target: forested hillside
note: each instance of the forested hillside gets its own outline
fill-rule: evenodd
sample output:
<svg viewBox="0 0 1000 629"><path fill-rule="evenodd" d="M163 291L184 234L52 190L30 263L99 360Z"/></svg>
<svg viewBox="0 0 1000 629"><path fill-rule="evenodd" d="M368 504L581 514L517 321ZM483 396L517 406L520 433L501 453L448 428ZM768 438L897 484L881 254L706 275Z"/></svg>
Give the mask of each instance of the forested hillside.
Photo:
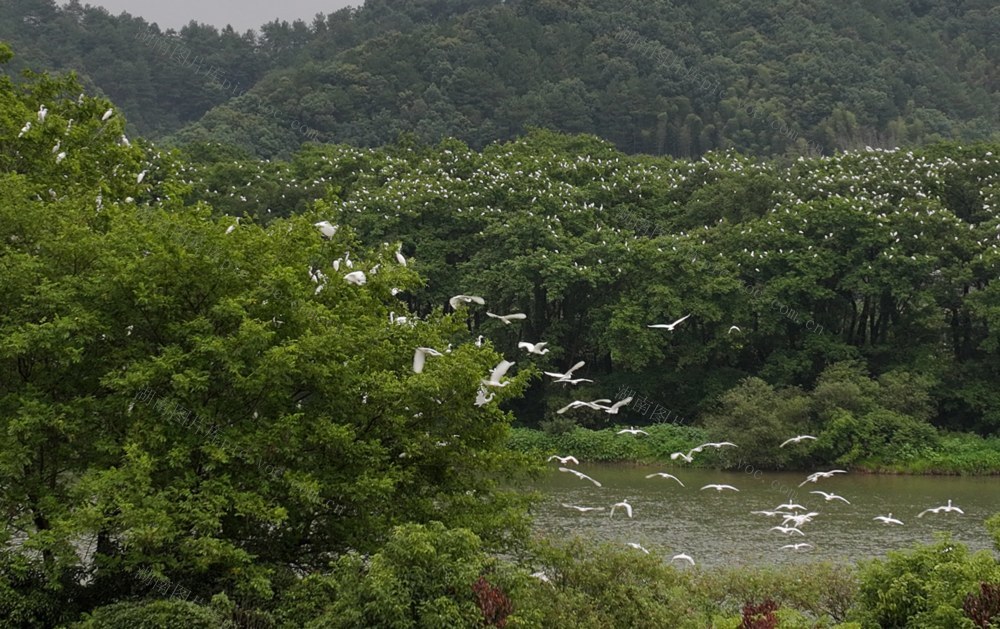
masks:
<svg viewBox="0 0 1000 629"><path fill-rule="evenodd" d="M938 140L996 140L999 128L1000 50L992 40L1000 24L1000 7L987 0L960 3L890 0L832 5L819 0L674 2L424 0L370 1L360 10L344 10L306 22L266 24L257 35L192 24L177 33L149 29L142 19L118 18L73 2L60 10L52 0L13 0L0 6L0 40L12 41L26 65L78 72L90 91L106 94L125 109L135 130L154 139L170 135L171 142L218 141L263 157L288 156L308 139L373 147L395 141L403 131L429 142L454 135L478 150L492 141L514 138L530 126L595 134L626 152L693 157L724 147L759 155L829 154L839 148L914 146Z"/></svg>

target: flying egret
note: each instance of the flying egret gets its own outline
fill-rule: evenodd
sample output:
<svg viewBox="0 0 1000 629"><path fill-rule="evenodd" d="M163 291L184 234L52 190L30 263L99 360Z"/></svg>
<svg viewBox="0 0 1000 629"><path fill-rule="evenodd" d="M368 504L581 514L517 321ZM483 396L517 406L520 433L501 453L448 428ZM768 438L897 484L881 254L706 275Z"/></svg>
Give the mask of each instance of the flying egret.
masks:
<svg viewBox="0 0 1000 629"><path fill-rule="evenodd" d="M734 330L741 333L741 329L737 326L735 325L731 325L728 331L730 335Z"/></svg>
<svg viewBox="0 0 1000 629"><path fill-rule="evenodd" d="M367 281L367 277L363 271L354 271L349 273L344 276L344 279L350 283L357 285L364 285Z"/></svg>
<svg viewBox="0 0 1000 629"><path fill-rule="evenodd" d="M735 444L730 442L710 442L708 443L702 444L693 450L695 452L700 452L703 448L710 447L720 449L725 446L734 447L739 447Z"/></svg>
<svg viewBox="0 0 1000 629"><path fill-rule="evenodd" d="M603 507L587 507L572 505L564 503L560 503L563 507L576 510L581 513L585 513L591 511L603 511L606 509Z"/></svg>
<svg viewBox="0 0 1000 629"><path fill-rule="evenodd" d="M487 316L494 318L499 319L506 325L510 325L513 320L523 320L527 318L527 315L523 313L514 313L506 315L497 315L490 312L486 312Z"/></svg>
<svg viewBox="0 0 1000 629"><path fill-rule="evenodd" d="M809 482L816 483L821 478L831 478L834 474L841 473L848 473L844 470L832 470L828 472L817 472L808 476L805 481L799 484L799 488Z"/></svg>
<svg viewBox="0 0 1000 629"><path fill-rule="evenodd" d="M621 507L624 508L629 518L633 517L632 507L625 499L623 501L616 503L611 507L611 511L608 518L613 517L614 512L617 507Z"/></svg>
<svg viewBox="0 0 1000 629"><path fill-rule="evenodd" d="M489 380L484 380L483 383L490 386L504 387L511 383L508 381L501 382L501 380L509 369L516 362L501 360L501 362L495 367L490 376Z"/></svg>
<svg viewBox="0 0 1000 629"><path fill-rule="evenodd" d="M778 511L786 509L791 510L805 510L805 507L797 504L798 503L791 503L789 502L775 507L775 511Z"/></svg>
<svg viewBox="0 0 1000 629"><path fill-rule="evenodd" d="M424 347L417 347L414 353L413 362L413 369L414 373L421 373L424 367L425 359L427 355L440 357L444 354L432 348Z"/></svg>
<svg viewBox="0 0 1000 629"><path fill-rule="evenodd" d="M905 524L901 521L892 517L891 511L887 516L878 516L873 518L873 520L881 521L885 524L894 524L901 525Z"/></svg>
<svg viewBox="0 0 1000 629"><path fill-rule="evenodd" d="M681 553L681 554L674 555L671 559L671 562L677 560L687 561L691 566L695 565L695 562L692 557L686 554Z"/></svg>
<svg viewBox="0 0 1000 629"><path fill-rule="evenodd" d="M822 495L826 501L839 500L843 501L847 504L850 504L850 502L841 496L831 493L820 491L809 491L810 494Z"/></svg>
<svg viewBox="0 0 1000 629"><path fill-rule="evenodd" d="M620 408L630 403L634 399L630 396L613 404L612 406L603 408L607 414L617 414ZM629 430L621 431L617 434L622 434L622 432L629 432L633 434L643 433L648 435L645 431L630 429Z"/></svg>
<svg viewBox="0 0 1000 629"><path fill-rule="evenodd" d="M495 393L490 393L488 397L487 397L485 389L481 387L477 394L477 398L475 404L477 406L482 406L492 401L495 397Z"/></svg>
<svg viewBox="0 0 1000 629"><path fill-rule="evenodd" d="M655 473L646 476L645 478L649 479L655 477L668 478L672 479L676 481L684 488L684 485L677 477L671 474L663 472Z"/></svg>
<svg viewBox="0 0 1000 629"><path fill-rule="evenodd" d="M616 433L617 435L624 434L638 435L641 434L649 436L649 433L645 431L640 429L636 429L630 426L630 428L621 430ZM632 398L627 398L630 400Z"/></svg>
<svg viewBox="0 0 1000 629"><path fill-rule="evenodd" d="M576 400L555 412L558 414L562 414L571 409L585 406L594 410L606 408L600 405L600 403L605 402L610 403L610 399L602 399L591 402Z"/></svg>
<svg viewBox="0 0 1000 629"><path fill-rule="evenodd" d="M931 512L936 514L942 512L949 512L954 511L960 514L964 514L964 511L957 507L952 505L952 501L953 500L949 499L947 505L940 506L935 508L926 509L917 516L918 518L922 517L925 513Z"/></svg>
<svg viewBox="0 0 1000 629"><path fill-rule="evenodd" d="M780 549L784 550L785 549L791 549L797 551L807 548L813 548L813 545L806 543L798 543L794 544L783 545Z"/></svg>
<svg viewBox="0 0 1000 629"><path fill-rule="evenodd" d="M795 527L776 526L769 529L770 530L776 530L786 534L796 533L802 536L806 535L802 531Z"/></svg>
<svg viewBox="0 0 1000 629"><path fill-rule="evenodd" d="M449 298L449 303L454 311L468 303L475 303L479 305L484 305L485 301L482 297L463 295L457 295Z"/></svg>
<svg viewBox="0 0 1000 629"><path fill-rule="evenodd" d="M693 462L693 456L692 458L693 451L689 451L687 454L680 452L673 452L670 457L672 461L680 458L686 462L689 463Z"/></svg>
<svg viewBox="0 0 1000 629"><path fill-rule="evenodd" d="M542 342L534 344L527 342L518 342L518 348L522 349L526 349L530 353L541 355L543 355L551 350L542 348L549 343L546 342Z"/></svg>
<svg viewBox="0 0 1000 629"><path fill-rule="evenodd" d="M560 467L557 469L561 472L571 473L581 479L591 481L596 487L601 487L601 483L591 477L587 475L577 471L570 468Z"/></svg>
<svg viewBox="0 0 1000 629"><path fill-rule="evenodd" d="M574 464L579 465L579 461L575 457L571 455L563 457L556 455L551 455L547 460L547 462L551 462L553 460L557 460L564 465L571 461Z"/></svg>
<svg viewBox="0 0 1000 629"><path fill-rule="evenodd" d="M550 372L543 372L544 374L560 380L564 379L568 379L572 377L573 372L585 365L585 361L580 361L577 363L564 373Z"/></svg>
<svg viewBox="0 0 1000 629"><path fill-rule="evenodd" d="M793 515L786 512L780 511L776 511L764 510L762 511L752 511L751 514L763 515L767 517L782 516Z"/></svg>
<svg viewBox="0 0 1000 629"><path fill-rule="evenodd" d="M738 489L730 485L720 484L709 484L702 487L701 490L710 489L715 489L720 492L726 489L734 491L740 491Z"/></svg>
<svg viewBox="0 0 1000 629"><path fill-rule="evenodd" d="M657 324L647 325L648 328L661 329L665 329L669 331L673 331L675 327L692 315L689 314L669 324Z"/></svg>
<svg viewBox="0 0 1000 629"><path fill-rule="evenodd" d="M562 378L554 381L554 383L558 383L571 384L575 385L581 382L594 382L593 380L584 378L571 379L569 378Z"/></svg>
<svg viewBox="0 0 1000 629"><path fill-rule="evenodd" d="M324 220L313 224L319 229L323 238L328 239L332 239L340 227L332 224L328 221Z"/></svg>
<svg viewBox="0 0 1000 629"><path fill-rule="evenodd" d="M632 542L627 542L626 545L630 547L635 549L640 550L646 554L650 554L648 550L641 546L640 544Z"/></svg>
<svg viewBox="0 0 1000 629"><path fill-rule="evenodd" d="M786 525L790 522L794 522L796 527L800 527L804 524L812 521L813 517L820 514L817 512L810 512L810 513L795 515L787 515L783 518L782 525Z"/></svg>
<svg viewBox="0 0 1000 629"><path fill-rule="evenodd" d="M813 436L807 435L800 435L789 439L783 442L779 447L783 447L789 444L796 444L806 439L811 440L816 440L817 438Z"/></svg>

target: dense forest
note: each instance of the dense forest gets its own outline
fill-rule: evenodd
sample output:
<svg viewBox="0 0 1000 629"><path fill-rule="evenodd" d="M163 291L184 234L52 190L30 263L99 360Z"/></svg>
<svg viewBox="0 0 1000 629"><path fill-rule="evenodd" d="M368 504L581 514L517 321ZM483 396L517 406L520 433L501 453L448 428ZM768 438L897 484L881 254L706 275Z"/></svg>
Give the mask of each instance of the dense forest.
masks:
<svg viewBox="0 0 1000 629"><path fill-rule="evenodd" d="M0 48L0 260L0 511L5 518L0 555L0 615L10 627L136 628L292 627L986 627L1000 619L1000 562L947 538L855 566L806 563L787 568L683 569L632 549L540 538L532 532L530 480L545 459L511 445L519 425L565 435L572 426L605 427L608 416L554 411L575 398L642 396L613 419L635 425L651 424L650 400L678 410L695 426L655 426L675 440L686 430L736 432L750 454L792 430L814 430L821 438L803 452L753 460L767 470L836 461L849 465L888 452L902 459L951 434L991 437L1000 427L1000 142L950 142L890 151L875 147L821 156L758 158L727 148L691 158L626 154L615 137L537 129L509 141L445 138L411 128L385 146L274 144L287 158L258 160L247 143L199 140L170 151L129 131L126 111L105 97L88 95L73 76L15 75L11 50ZM472 19L556 19L571 9L553 3L450 8L449 29ZM428 36L444 8L377 19L398 26L389 38ZM70 6L38 24L84 24L97 13ZM582 362L583 383L569 389L543 375ZM502 383L483 383L505 358L513 362ZM450 304L455 295L482 296L485 306ZM547 341L545 355L526 354L517 345ZM415 348L437 348L424 365L416 368ZM674 332L647 327L691 316ZM524 313L514 326L488 314ZM1000 518L987 526L1000 551ZM304 49L323 39L304 28ZM402 54L383 43L368 53ZM365 42L337 54L362 54Z"/></svg>
<svg viewBox="0 0 1000 629"><path fill-rule="evenodd" d="M753 155L828 155L837 149L908 147L942 140L997 141L1000 118L1000 49L995 44L1000 7L988 0L944 4L917 0L882 0L831 5L820 0L675 2L635 2L536 0L381 0L304 21L270 23L244 34L193 23L176 32L72 2L61 8L52 0L9 0L0 6L0 40L12 41L22 59L13 66L76 70L89 93L108 97L124 109L135 133L173 143L219 142L261 157L290 157L304 140L380 147L407 131L432 144L450 135L479 150L493 141L512 139L531 127L597 135L625 152L690 157L729 148Z"/></svg>

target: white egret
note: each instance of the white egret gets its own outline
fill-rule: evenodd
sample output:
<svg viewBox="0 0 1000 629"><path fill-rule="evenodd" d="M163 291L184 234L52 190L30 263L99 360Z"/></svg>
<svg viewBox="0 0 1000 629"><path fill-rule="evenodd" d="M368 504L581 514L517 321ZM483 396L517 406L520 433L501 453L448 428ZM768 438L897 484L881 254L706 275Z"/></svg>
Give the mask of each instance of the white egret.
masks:
<svg viewBox="0 0 1000 629"><path fill-rule="evenodd" d="M367 281L367 277L363 271L354 271L347 274L343 277L348 282L357 285L364 285Z"/></svg>
<svg viewBox="0 0 1000 629"><path fill-rule="evenodd" d="M572 505L564 503L560 503L563 507L576 510L581 513L585 513L591 511L603 511L606 509L603 507L587 507Z"/></svg>
<svg viewBox="0 0 1000 629"><path fill-rule="evenodd" d="M817 512L810 512L810 513L794 515L787 515L783 518L782 525L786 525L790 522L794 522L796 527L800 527L804 524L810 522L815 516L820 514Z"/></svg>
<svg viewBox="0 0 1000 629"><path fill-rule="evenodd" d="M614 512L617 507L621 507L624 508L629 518L632 518L633 516L632 506L626 500L616 503L611 507L611 511L608 517L613 517Z"/></svg>
<svg viewBox="0 0 1000 629"><path fill-rule="evenodd" d="M17 137L19 138L24 136L31 129L32 125L31 121L28 121L21 129Z"/></svg>
<svg viewBox="0 0 1000 629"><path fill-rule="evenodd" d="M726 489L734 491L740 491L738 489L730 485L720 484L709 484L702 487L701 490L710 489L715 489L720 492Z"/></svg>
<svg viewBox="0 0 1000 629"><path fill-rule="evenodd" d="M413 362L413 369L414 373L421 373L424 367L425 361L427 355L440 357L444 354L432 348L424 347L417 347L414 353Z"/></svg>
<svg viewBox="0 0 1000 629"><path fill-rule="evenodd" d="M892 524L901 525L905 524L901 521L892 517L891 511L887 516L878 516L872 519L875 520L881 521L885 524Z"/></svg>
<svg viewBox="0 0 1000 629"><path fill-rule="evenodd" d="M407 266L407 261L400 250L397 250L395 253L396 261L402 266Z"/></svg>
<svg viewBox="0 0 1000 629"><path fill-rule="evenodd" d="M816 483L821 478L831 478L834 474L841 473L848 473L844 470L832 470L828 472L817 472L808 476L805 481L799 484L799 488L809 482Z"/></svg>
<svg viewBox="0 0 1000 629"><path fill-rule="evenodd" d="M692 458L693 451L689 451L687 454L680 452L675 452L670 455L671 460L675 460L680 458L686 462L689 463L693 462L693 456Z"/></svg>
<svg viewBox="0 0 1000 629"><path fill-rule="evenodd" d="M632 542L627 542L626 545L630 547L635 549L640 550L646 554L650 554L648 550L641 546L640 544Z"/></svg>
<svg viewBox="0 0 1000 629"><path fill-rule="evenodd" d="M554 383L573 384L573 385L577 384L581 382L589 382L593 383L594 381L590 379L582 378L573 379L567 378L562 378L554 381Z"/></svg>
<svg viewBox="0 0 1000 629"><path fill-rule="evenodd" d="M847 504L850 504L850 502L841 496L831 493L820 491L809 491L810 494L822 495L826 501L839 500L843 501Z"/></svg>
<svg viewBox="0 0 1000 629"><path fill-rule="evenodd" d="M607 414L617 414L620 408L630 403L634 399L630 396L613 404L612 406L603 408ZM630 429L628 430L621 431L617 434L622 434L622 432L628 432L632 434L637 434L641 433L649 435L645 431Z"/></svg>
<svg viewBox="0 0 1000 629"><path fill-rule="evenodd" d="M649 436L649 433L645 431L640 429L636 429L630 426L630 428L621 430L615 433L618 435L625 434L637 435L641 434ZM630 400L632 398L627 398Z"/></svg>
<svg viewBox="0 0 1000 629"><path fill-rule="evenodd" d="M570 468L560 467L557 469L561 472L571 473L581 479L591 481L596 487L602 487L601 483L591 477L587 475L577 471Z"/></svg>
<svg viewBox="0 0 1000 629"><path fill-rule="evenodd" d="M805 535L802 531L795 527L776 526L769 529L770 530L776 530L787 535L787 534L796 533L803 537Z"/></svg>
<svg viewBox="0 0 1000 629"><path fill-rule="evenodd" d="M510 325L513 320L523 320L527 318L527 315L523 313L514 313L506 315L498 315L490 312L486 312L487 316L494 318L499 319L506 325Z"/></svg>
<svg viewBox="0 0 1000 629"><path fill-rule="evenodd" d="M767 517L782 516L792 515L782 511L774 511L764 510L762 511L752 511L751 514L763 515Z"/></svg>
<svg viewBox="0 0 1000 629"><path fill-rule="evenodd" d="M449 298L449 303L452 309L456 310L466 304L471 303L475 303L479 305L484 305L485 301L482 297L463 295L457 295Z"/></svg>
<svg viewBox="0 0 1000 629"><path fill-rule="evenodd" d="M692 315L689 314L669 324L657 324L647 325L648 328L661 329L665 329L669 331L673 331L675 327Z"/></svg>
<svg viewBox="0 0 1000 629"><path fill-rule="evenodd" d="M66 156L66 152L61 152L57 155L56 160L57 164L61 162Z"/></svg>
<svg viewBox="0 0 1000 629"><path fill-rule="evenodd" d="M577 363L564 373L552 372L543 372L543 373L559 380L571 378L574 371L585 365L585 361L580 361Z"/></svg>
<svg viewBox="0 0 1000 629"><path fill-rule="evenodd" d="M557 414L562 414L571 409L585 406L594 410L606 408L600 405L600 403L605 402L610 403L610 399L602 399L591 402L576 400L556 411Z"/></svg>
<svg viewBox="0 0 1000 629"><path fill-rule="evenodd" d="M522 349L526 349L530 353L541 355L543 355L551 350L548 349L541 349L549 343L545 342L542 342L534 344L527 342L518 342L518 348Z"/></svg>
<svg viewBox="0 0 1000 629"><path fill-rule="evenodd" d="M481 387L477 394L477 398L475 404L477 406L482 406L492 401L495 397L495 393L490 393L488 397L487 397L485 389Z"/></svg>
<svg viewBox="0 0 1000 629"><path fill-rule="evenodd" d="M543 571L539 571L531 574L530 576L538 579L546 583L551 582L549 578Z"/></svg>
<svg viewBox="0 0 1000 629"><path fill-rule="evenodd" d="M329 221L324 220L313 224L319 229L323 238L328 239L332 239L338 231L339 226L331 224Z"/></svg>
<svg viewBox="0 0 1000 629"><path fill-rule="evenodd" d="M41 105L37 113L39 123L44 123L48 111L45 105Z"/></svg>
<svg viewBox="0 0 1000 629"><path fill-rule="evenodd" d="M114 112L112 108L109 108L103 115L101 119L103 123L105 121L106 121L112 116Z"/></svg>
<svg viewBox="0 0 1000 629"><path fill-rule="evenodd" d="M490 376L489 380L484 380L483 383L490 386L504 387L511 383L508 381L501 382L501 380L509 369L516 362L501 360L501 362L495 367Z"/></svg>
<svg viewBox="0 0 1000 629"><path fill-rule="evenodd" d="M728 331L730 335L734 330L741 333L741 329L737 326L735 325L731 325Z"/></svg>
<svg viewBox="0 0 1000 629"><path fill-rule="evenodd" d="M575 457L571 455L563 457L556 455L551 455L547 460L547 462L551 462L553 460L557 460L564 465L571 461L574 464L579 465L579 461Z"/></svg>
<svg viewBox="0 0 1000 629"><path fill-rule="evenodd" d="M791 549L797 551L808 548L813 548L813 545L806 543L798 543L792 544L785 545L781 547L782 550L787 549Z"/></svg>
<svg viewBox="0 0 1000 629"><path fill-rule="evenodd" d="M794 503L789 502L775 507L775 511L779 511L784 509L795 510L805 510L805 507Z"/></svg>
<svg viewBox="0 0 1000 629"><path fill-rule="evenodd" d="M671 562L677 560L687 561L691 566L695 565L695 562L692 557L686 554L683 553L675 555L671 558Z"/></svg>
<svg viewBox="0 0 1000 629"><path fill-rule="evenodd" d="M142 182L144 178L147 173L147 170L142 170L137 176L137 184L143 183Z"/></svg>
<svg viewBox="0 0 1000 629"><path fill-rule="evenodd" d="M964 511L957 507L952 505L952 501L953 500L949 499L947 505L945 505L934 508L927 509L918 514L918 518L929 512L937 514L943 511L948 512L954 511L960 514L964 514Z"/></svg>
<svg viewBox="0 0 1000 629"><path fill-rule="evenodd" d="M789 444L796 444L804 440L816 440L817 438L813 436L807 435L800 435L789 439L783 442L779 447L784 447Z"/></svg>
<svg viewBox="0 0 1000 629"><path fill-rule="evenodd" d="M655 473L646 476L645 478L650 479L655 477L668 478L672 479L679 483L683 488L684 485L677 477L671 474L663 472Z"/></svg>

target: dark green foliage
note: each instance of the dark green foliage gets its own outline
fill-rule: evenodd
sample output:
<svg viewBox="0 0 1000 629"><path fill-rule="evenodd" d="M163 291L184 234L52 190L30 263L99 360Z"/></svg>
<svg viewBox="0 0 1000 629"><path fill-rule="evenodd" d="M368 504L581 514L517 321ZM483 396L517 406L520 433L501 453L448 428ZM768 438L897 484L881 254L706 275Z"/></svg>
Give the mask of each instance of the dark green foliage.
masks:
<svg viewBox="0 0 1000 629"><path fill-rule="evenodd" d="M952 138L963 141L997 139L995 104L1000 63L992 37L997 20L995 6L984 0L954 6L937 1L928 12L915 4L878 0L834 11L819 1L761 4L753 0L624 4L590 0L574 3L510 1L365 3L363 7L318 16L314 21L270 22L257 35L191 23L179 30L139 37L149 26L142 18L110 16L105 10L72 3L63 9L50 0L20 0L0 5L0 40L10 40L25 58L16 67L75 69L90 88L108 95L127 111L136 130L158 138L181 129L173 140L235 144L262 156L288 155L309 139L369 146L393 142L402 131L431 142L453 135L478 148L537 127L599 135L626 152L695 157L712 150L734 148L751 154L800 156L848 148L910 146ZM768 182L759 179L731 197L705 195L700 213L759 211L768 198ZM949 188L948 196L968 208L978 206L966 187Z"/></svg>

